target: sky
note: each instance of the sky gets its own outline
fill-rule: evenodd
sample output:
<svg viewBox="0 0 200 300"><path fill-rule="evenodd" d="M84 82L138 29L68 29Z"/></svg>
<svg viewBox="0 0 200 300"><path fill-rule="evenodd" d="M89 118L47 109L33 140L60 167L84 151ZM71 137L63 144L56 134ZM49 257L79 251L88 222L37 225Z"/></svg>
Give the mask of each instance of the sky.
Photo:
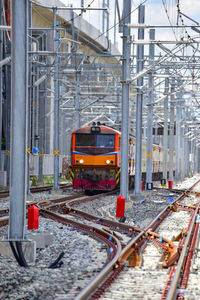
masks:
<svg viewBox="0 0 200 300"><path fill-rule="evenodd" d="M179 2L179 8L182 13L186 15L190 18L200 23L200 1L198 0L143 0L133 0L132 5L131 24L137 24L138 17L138 13L137 6L144 2L145 8L145 24L150 25L165 25L176 24L177 20L177 5ZM197 36L198 34L191 30L187 28L187 33L182 29L175 29L175 35L171 29L167 28L168 29L156 29L156 40L175 40L175 36L177 40L187 35ZM86 20L102 31L102 11L88 11L82 15ZM115 0L110 0L110 15L109 28L113 27L114 23L114 14ZM91 3L91 7L102 7L103 0L84 0L84 6L87 7ZM81 0L61 0L66 5L73 4L74 7L81 7ZM182 15L182 18L178 17L179 25L183 22L183 24L188 25L194 25L195 23ZM110 29L109 37L113 43L114 41L114 30ZM117 40L120 49L121 46L121 34L119 34L117 29ZM131 29L131 34L137 37L137 33L136 29ZM119 0L120 9L122 12L123 4L123 0ZM146 28L145 33L145 40L148 40L148 31Z"/></svg>

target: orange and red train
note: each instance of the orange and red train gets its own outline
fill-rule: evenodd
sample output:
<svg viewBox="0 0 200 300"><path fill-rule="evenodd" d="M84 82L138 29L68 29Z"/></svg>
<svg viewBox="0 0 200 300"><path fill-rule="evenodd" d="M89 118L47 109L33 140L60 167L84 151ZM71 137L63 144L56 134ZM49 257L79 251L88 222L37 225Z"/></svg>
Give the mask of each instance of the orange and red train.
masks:
<svg viewBox="0 0 200 300"><path fill-rule="evenodd" d="M101 125L102 126L89 126L78 129L72 133L71 154L71 164L70 171L74 189L93 190L113 190L119 182L120 168L120 148L121 136L120 132L109 127Z"/></svg>
<svg viewBox="0 0 200 300"><path fill-rule="evenodd" d="M119 185L121 160L121 133L113 128L103 125L93 125L91 126L83 127L77 130L72 133L71 150L71 165L69 169L71 180L73 184L73 189L81 189L85 191L94 191L92 190L107 191L112 190ZM152 159L153 180L160 179L162 178L163 164L162 165L163 157L163 148L154 144L151 155ZM134 186L135 162L135 137L131 136L129 140L129 185ZM142 141L142 173L143 179L145 182L146 172L146 160L147 154L146 141Z"/></svg>

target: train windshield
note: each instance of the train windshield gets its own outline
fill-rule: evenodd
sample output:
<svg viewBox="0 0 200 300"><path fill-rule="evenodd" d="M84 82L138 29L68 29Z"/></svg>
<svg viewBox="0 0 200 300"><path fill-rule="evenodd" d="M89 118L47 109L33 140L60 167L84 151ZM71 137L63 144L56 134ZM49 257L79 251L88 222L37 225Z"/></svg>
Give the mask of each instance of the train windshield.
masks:
<svg viewBox="0 0 200 300"><path fill-rule="evenodd" d="M115 143L115 135L107 134L90 134L92 135L84 134L76 134L76 143L75 150L81 152L89 154L103 154L108 153L114 151Z"/></svg>
<svg viewBox="0 0 200 300"><path fill-rule="evenodd" d="M96 135L96 147L107 147L111 148L114 147L115 136L113 135L109 135L103 134L105 135Z"/></svg>

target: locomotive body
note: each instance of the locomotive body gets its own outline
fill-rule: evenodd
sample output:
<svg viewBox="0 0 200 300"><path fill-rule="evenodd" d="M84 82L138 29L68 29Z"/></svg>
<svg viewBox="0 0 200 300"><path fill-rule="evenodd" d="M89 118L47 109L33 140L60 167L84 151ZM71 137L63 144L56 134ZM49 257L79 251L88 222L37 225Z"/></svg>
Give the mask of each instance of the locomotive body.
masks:
<svg viewBox="0 0 200 300"><path fill-rule="evenodd" d="M72 183L74 189L81 189L86 191L99 190L103 190L107 191L112 190L119 185L121 158L121 133L115 129L102 125L98 126L89 126L78 129L72 133L71 150L71 165L69 169ZM147 146L146 141L142 141L142 179L145 183L146 175L146 161L148 156L152 158L152 179L157 180L162 178L163 166L163 149L158 145L153 144L152 153L147 153ZM135 137L129 137L129 186L134 186L135 164ZM168 156L168 162L169 160L169 154Z"/></svg>
<svg viewBox="0 0 200 300"><path fill-rule="evenodd" d="M71 177L73 184L73 189L94 190L110 190L114 189L119 182L120 166L120 143L121 135L118 131L108 127L104 126L94 126L88 127L81 128L72 133L71 154L71 164L70 171Z"/></svg>

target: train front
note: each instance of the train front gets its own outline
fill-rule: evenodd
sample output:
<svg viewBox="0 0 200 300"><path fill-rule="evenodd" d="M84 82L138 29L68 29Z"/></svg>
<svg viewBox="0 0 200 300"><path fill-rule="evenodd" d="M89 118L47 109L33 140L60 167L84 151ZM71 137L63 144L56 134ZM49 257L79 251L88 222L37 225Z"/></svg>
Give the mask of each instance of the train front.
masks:
<svg viewBox="0 0 200 300"><path fill-rule="evenodd" d="M104 191L113 190L118 185L120 172L120 133L112 128L104 126L88 126L77 130L72 133L71 154L71 166L69 168L73 185L73 189L81 189L86 191L99 190L99 191L106 190Z"/></svg>

